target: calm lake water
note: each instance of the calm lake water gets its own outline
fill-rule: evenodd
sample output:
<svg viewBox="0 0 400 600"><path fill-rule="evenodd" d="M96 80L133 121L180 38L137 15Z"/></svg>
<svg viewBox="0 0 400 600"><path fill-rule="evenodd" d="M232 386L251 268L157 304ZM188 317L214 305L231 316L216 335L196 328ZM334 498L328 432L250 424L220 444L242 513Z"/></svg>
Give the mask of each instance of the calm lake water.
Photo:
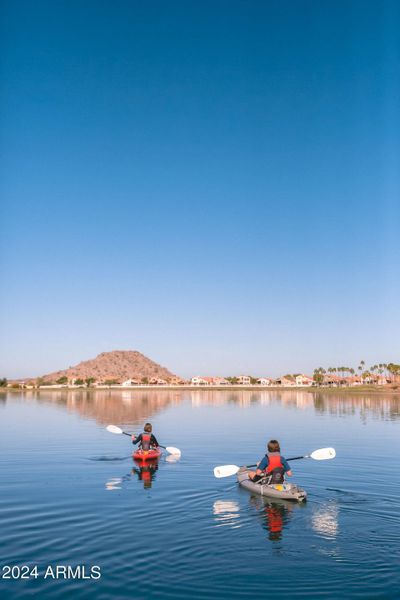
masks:
<svg viewBox="0 0 400 600"><path fill-rule="evenodd" d="M258 598L291 599L398 599L400 587L400 396L339 395L299 392L160 391L82 392L49 392L0 395L0 565L37 565L39 578L28 580L0 579L0 598L27 598L36 593L41 600L60 598L133 599L149 598L170 599ZM287 458L327 446L336 447L337 459L323 462L305 460L293 462L294 480L308 491L308 502L303 505L264 501L237 487L235 477L215 480L212 467L223 463L249 464L262 457L267 439L277 437ZM132 460L130 438L109 434L104 427L111 422L138 433L146 419L151 421L160 443L180 447L183 456L179 462L160 461L156 472L142 472ZM49 565L85 565L87 575L94 564L101 568L101 579L56 580L42 576Z"/></svg>

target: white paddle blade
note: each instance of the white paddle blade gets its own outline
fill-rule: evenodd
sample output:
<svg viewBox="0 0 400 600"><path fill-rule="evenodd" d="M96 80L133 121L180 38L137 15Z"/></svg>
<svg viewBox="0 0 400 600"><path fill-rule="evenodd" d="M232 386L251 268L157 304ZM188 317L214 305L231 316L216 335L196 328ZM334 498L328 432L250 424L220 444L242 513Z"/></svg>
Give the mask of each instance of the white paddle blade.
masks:
<svg viewBox="0 0 400 600"><path fill-rule="evenodd" d="M324 448L316 450L310 454L310 457L314 459L315 460L327 460L335 458L336 454L336 452L334 448Z"/></svg>
<svg viewBox="0 0 400 600"><path fill-rule="evenodd" d="M166 447L167 452L172 455L180 457L181 455L181 450L175 447Z"/></svg>
<svg viewBox="0 0 400 600"><path fill-rule="evenodd" d="M214 468L214 476L217 478L221 478L230 476L236 474L239 470L241 468L236 465L221 465L223 466L218 466Z"/></svg>
<svg viewBox="0 0 400 600"><path fill-rule="evenodd" d="M110 432L116 434L121 434L124 432L120 428L114 425L108 425L106 429Z"/></svg>

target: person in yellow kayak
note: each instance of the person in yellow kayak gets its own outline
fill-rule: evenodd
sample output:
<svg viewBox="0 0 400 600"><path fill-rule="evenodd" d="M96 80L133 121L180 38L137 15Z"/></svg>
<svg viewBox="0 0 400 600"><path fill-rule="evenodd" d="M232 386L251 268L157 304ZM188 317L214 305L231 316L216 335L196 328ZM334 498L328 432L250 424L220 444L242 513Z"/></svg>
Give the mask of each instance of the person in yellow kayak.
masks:
<svg viewBox="0 0 400 600"><path fill-rule="evenodd" d="M153 449L158 448L159 444L156 438L152 432L152 427L151 423L145 423L143 432L138 436L132 435L132 443L135 445L139 443L142 450L147 451Z"/></svg>
<svg viewBox="0 0 400 600"><path fill-rule="evenodd" d="M292 476L292 472L288 462L280 453L280 443L276 440L269 440L267 447L267 453L258 464L257 471L249 471L249 478L254 482L260 481L262 479L267 479L267 482L273 484L280 484L284 482L285 475Z"/></svg>

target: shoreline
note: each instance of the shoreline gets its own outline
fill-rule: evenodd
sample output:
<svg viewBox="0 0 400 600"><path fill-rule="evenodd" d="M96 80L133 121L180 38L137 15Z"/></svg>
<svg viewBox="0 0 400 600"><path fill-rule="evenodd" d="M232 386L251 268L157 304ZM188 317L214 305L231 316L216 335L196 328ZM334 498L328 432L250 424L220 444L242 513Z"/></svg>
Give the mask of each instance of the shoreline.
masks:
<svg viewBox="0 0 400 600"><path fill-rule="evenodd" d="M37 392L44 391L48 392L73 391L81 391L92 392L109 390L110 391L167 391L187 390L194 391L281 391L300 391L314 394L318 393L337 394L346 394L350 393L359 394L364 393L400 395L400 385L395 388L387 386L354 386L332 387L296 386L275 386L245 385L237 384L220 386L216 385L153 385L145 385L126 386L122 387L117 385L89 387L79 386L61 386L57 387L51 386L41 386L38 388L14 388L10 387L0 388L0 391L23 392Z"/></svg>

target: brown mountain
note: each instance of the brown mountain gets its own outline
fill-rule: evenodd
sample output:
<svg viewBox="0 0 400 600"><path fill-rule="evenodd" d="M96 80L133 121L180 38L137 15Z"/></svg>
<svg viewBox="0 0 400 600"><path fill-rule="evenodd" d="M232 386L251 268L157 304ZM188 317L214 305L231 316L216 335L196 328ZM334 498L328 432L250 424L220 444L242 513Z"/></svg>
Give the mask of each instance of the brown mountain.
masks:
<svg viewBox="0 0 400 600"><path fill-rule="evenodd" d="M42 377L46 381L55 381L65 375L69 379L80 379L93 378L97 381L108 380L120 380L150 378L154 377L168 380L169 379L176 376L164 367L161 366L137 351L119 351L103 352L93 359L84 361L73 367L48 374Z"/></svg>

